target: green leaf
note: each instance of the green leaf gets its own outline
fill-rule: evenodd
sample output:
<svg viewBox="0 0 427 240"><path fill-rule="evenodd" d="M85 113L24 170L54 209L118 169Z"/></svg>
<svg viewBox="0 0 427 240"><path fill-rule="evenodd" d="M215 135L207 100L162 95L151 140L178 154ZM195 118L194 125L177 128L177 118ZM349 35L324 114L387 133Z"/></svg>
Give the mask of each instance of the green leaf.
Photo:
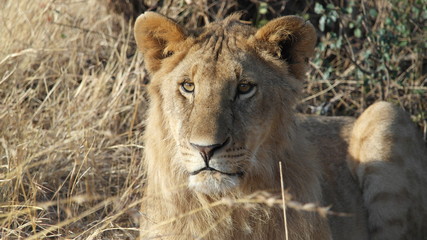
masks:
<svg viewBox="0 0 427 240"><path fill-rule="evenodd" d="M368 59L371 55L372 53L370 49L367 49L363 55L365 59Z"/></svg>
<svg viewBox="0 0 427 240"><path fill-rule="evenodd" d="M316 14L323 14L325 12L324 7L320 4L316 2L315 5L314 10Z"/></svg>
<svg viewBox="0 0 427 240"><path fill-rule="evenodd" d="M424 11L422 11L421 17L423 20L427 20L427 9L424 9Z"/></svg>
<svg viewBox="0 0 427 240"><path fill-rule="evenodd" d="M327 4L326 8L331 10L335 8L336 7L332 4L330 3L328 4Z"/></svg>
<svg viewBox="0 0 427 240"><path fill-rule="evenodd" d="M399 44L400 47L404 47L408 45L408 41L401 41Z"/></svg>
<svg viewBox="0 0 427 240"><path fill-rule="evenodd" d="M319 47L319 50L323 52L324 51L325 51L327 46L325 46L327 45L322 42L319 42L318 49Z"/></svg>
<svg viewBox="0 0 427 240"><path fill-rule="evenodd" d="M413 90L415 94L420 94L418 95L424 96L425 95L425 91L422 89L415 89Z"/></svg>
<svg viewBox="0 0 427 240"><path fill-rule="evenodd" d="M373 16L371 17L376 18L378 14L377 10L373 8L369 9L369 12L370 16Z"/></svg>
<svg viewBox="0 0 427 240"><path fill-rule="evenodd" d="M336 44L337 48L341 48L343 44L342 43L342 37L341 36L337 38L339 39L336 41Z"/></svg>
<svg viewBox="0 0 427 240"><path fill-rule="evenodd" d="M413 6L411 9L411 10L413 14L413 16L418 17L420 13L420 9L416 8L418 7Z"/></svg>
<svg viewBox="0 0 427 240"><path fill-rule="evenodd" d="M324 14L319 20L319 27L320 31L324 32L325 30L326 17Z"/></svg>
<svg viewBox="0 0 427 240"><path fill-rule="evenodd" d="M264 2L260 2L259 9L259 14L262 14L263 15L267 13L268 11L268 4Z"/></svg>
<svg viewBox="0 0 427 240"><path fill-rule="evenodd" d="M339 17L337 12L335 11L331 11L329 15L328 14L328 19L332 22L336 22L337 18Z"/></svg>
<svg viewBox="0 0 427 240"><path fill-rule="evenodd" d="M354 36L358 38L361 38L362 34L361 30L359 29L361 28L356 28L354 31Z"/></svg>

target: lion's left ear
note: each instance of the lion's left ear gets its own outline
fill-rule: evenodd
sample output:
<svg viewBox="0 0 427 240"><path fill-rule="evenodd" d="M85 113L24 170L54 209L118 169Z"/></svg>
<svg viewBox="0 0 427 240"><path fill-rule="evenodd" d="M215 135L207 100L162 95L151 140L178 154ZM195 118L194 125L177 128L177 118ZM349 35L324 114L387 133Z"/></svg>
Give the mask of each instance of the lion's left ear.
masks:
<svg viewBox="0 0 427 240"><path fill-rule="evenodd" d="M288 63L290 72L298 79L303 79L308 64L308 60L313 54L316 41L316 32L313 26L302 18L297 16L285 16L273 20L269 22L257 31L254 37L255 44L274 55L282 59Z"/></svg>

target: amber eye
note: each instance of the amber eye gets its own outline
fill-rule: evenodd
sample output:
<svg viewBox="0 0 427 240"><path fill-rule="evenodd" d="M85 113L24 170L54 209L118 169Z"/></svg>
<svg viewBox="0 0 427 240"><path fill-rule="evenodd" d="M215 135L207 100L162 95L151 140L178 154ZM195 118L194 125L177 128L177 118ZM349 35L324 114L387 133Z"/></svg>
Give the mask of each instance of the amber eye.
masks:
<svg viewBox="0 0 427 240"><path fill-rule="evenodd" d="M237 88L238 93L241 94L247 94L251 92L254 88L255 86L253 84L247 83L240 83Z"/></svg>
<svg viewBox="0 0 427 240"><path fill-rule="evenodd" d="M181 88L186 92L188 93L192 93L194 91L195 87L194 83L188 82L186 81L181 84Z"/></svg>

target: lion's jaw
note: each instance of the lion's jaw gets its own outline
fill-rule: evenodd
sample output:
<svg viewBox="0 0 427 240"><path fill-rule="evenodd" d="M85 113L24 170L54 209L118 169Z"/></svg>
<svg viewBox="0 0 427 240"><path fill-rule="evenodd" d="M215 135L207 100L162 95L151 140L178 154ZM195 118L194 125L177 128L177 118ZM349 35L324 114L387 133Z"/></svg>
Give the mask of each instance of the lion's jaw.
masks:
<svg viewBox="0 0 427 240"><path fill-rule="evenodd" d="M215 194L220 194L231 190L235 188L240 184L240 180L238 175L231 176L215 171L211 171L203 171L195 175L191 175L189 178L189 188L195 191L210 195Z"/></svg>

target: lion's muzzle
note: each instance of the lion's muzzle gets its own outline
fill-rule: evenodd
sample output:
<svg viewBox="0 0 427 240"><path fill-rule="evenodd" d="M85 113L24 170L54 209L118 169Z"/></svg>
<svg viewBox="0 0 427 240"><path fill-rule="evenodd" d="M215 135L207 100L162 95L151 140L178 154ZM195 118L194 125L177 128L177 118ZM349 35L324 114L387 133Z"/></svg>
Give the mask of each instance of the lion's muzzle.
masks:
<svg viewBox="0 0 427 240"><path fill-rule="evenodd" d="M224 147L229 144L230 140L230 138L227 138L224 142L220 143L213 144L207 145L198 145L200 144L190 142L191 147L192 146L197 150L198 150L200 154L205 162L206 166L209 167L209 162L215 151L216 151Z"/></svg>

